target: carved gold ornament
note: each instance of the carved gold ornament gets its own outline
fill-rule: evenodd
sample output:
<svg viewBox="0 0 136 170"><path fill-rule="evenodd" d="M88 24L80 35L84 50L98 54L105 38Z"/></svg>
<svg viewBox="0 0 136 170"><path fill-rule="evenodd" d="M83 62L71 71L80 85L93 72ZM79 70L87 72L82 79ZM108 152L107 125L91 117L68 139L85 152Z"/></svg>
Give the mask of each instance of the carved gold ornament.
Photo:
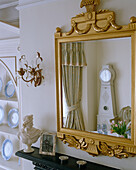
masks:
<svg viewBox="0 0 136 170"><path fill-rule="evenodd" d="M114 156L121 159L122 158L128 158L129 154L124 151L124 147L122 146L117 145L119 146L117 146L109 147L106 143L102 142L101 141L98 147L99 150L103 155L113 157Z"/></svg>
<svg viewBox="0 0 136 170"><path fill-rule="evenodd" d="M85 6L88 13L90 11L95 11L95 6L96 6L100 4L100 0L82 0L80 6L81 8Z"/></svg>
<svg viewBox="0 0 136 170"><path fill-rule="evenodd" d="M82 138L78 140L74 137L72 136L65 136L65 137L61 139L65 145L66 143L70 144L67 146L73 147L73 146L78 149L86 149L88 147L86 143L84 138Z"/></svg>
<svg viewBox="0 0 136 170"><path fill-rule="evenodd" d="M135 74L136 70L136 45L135 47L136 41L136 17L130 17L130 24L120 26L116 24L115 19L115 14L113 11L105 10L96 10L96 7L100 4L100 0L82 0L80 7L86 7L86 13L81 13L77 15L71 19L71 30L68 32L61 32L61 28L57 27L55 35L55 48L56 70L56 84L57 106L57 137L61 139L64 144L68 143L68 146L85 151L91 155L96 156L100 154L107 156L119 158L119 159L123 158L127 158L136 154L136 127L134 122L136 115L136 84L136 78ZM114 136L105 135L96 133L76 130L65 128L63 126L63 110L62 87L62 72L61 68L62 64L61 52L62 48L61 48L63 43L87 41L96 40L107 39L120 38L124 38L128 37L131 38L131 64L132 62L131 69L132 69L131 74L132 82L131 80L132 87L132 91L131 95L132 101L132 116L131 118L132 122L131 139L118 138Z"/></svg>
<svg viewBox="0 0 136 170"><path fill-rule="evenodd" d="M64 144L68 143L68 146L73 147L77 148L75 149L80 149L87 152L91 155L93 156L97 156L97 155L101 154L105 156L114 157L115 155L115 157L120 159L123 158L128 158L130 156L134 156L134 154L130 153L127 152L125 147L123 146L118 145L110 146L104 142L100 142L100 141L95 143L95 140L91 139L88 143L85 141L85 138L82 138L78 139L74 136L67 135L63 135L63 138L59 138L63 141Z"/></svg>
<svg viewBox="0 0 136 170"><path fill-rule="evenodd" d="M136 23L136 17L132 16L130 19L131 24L132 23Z"/></svg>
<svg viewBox="0 0 136 170"><path fill-rule="evenodd" d="M100 0L82 0L80 7L82 7L81 8L85 6L87 11L86 13L83 13L76 16L71 19L71 27L72 27L70 31L66 33L66 36L71 35L74 31L79 34L84 34L88 33L91 29L95 31L96 32L104 32L108 30L111 27L117 30L121 29L122 27L117 25L115 22L115 16L114 12L112 12L108 10L103 10L95 11L95 6L100 4ZM86 28L80 28L81 24L82 24L86 25L84 27Z"/></svg>

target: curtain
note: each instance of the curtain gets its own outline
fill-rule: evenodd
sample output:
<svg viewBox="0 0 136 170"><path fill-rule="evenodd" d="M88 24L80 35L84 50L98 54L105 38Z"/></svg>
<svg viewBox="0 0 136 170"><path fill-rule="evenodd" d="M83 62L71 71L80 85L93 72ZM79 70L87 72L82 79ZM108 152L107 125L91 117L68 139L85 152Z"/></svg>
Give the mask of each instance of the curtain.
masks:
<svg viewBox="0 0 136 170"><path fill-rule="evenodd" d="M67 115L65 127L67 128L80 130L84 130L84 124L82 112L81 108L82 90L82 70L85 65L86 67L86 62L84 52L84 47L83 43L63 43L62 46L62 81L63 85L64 95L66 101L67 107L67 109L66 109L68 113Z"/></svg>

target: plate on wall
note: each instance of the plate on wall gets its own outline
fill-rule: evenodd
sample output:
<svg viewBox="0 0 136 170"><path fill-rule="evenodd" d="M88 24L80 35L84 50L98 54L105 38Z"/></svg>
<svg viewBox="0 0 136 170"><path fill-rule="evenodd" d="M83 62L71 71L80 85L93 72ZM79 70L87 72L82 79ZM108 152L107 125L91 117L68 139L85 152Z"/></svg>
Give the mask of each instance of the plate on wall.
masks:
<svg viewBox="0 0 136 170"><path fill-rule="evenodd" d="M0 93L2 91L2 87L3 85L1 77L0 78Z"/></svg>
<svg viewBox="0 0 136 170"><path fill-rule="evenodd" d="M0 124L2 124L4 117L4 110L2 106L0 106Z"/></svg>
<svg viewBox="0 0 136 170"><path fill-rule="evenodd" d="M2 145L2 156L4 159L5 160L9 160L11 157L13 153L13 145L11 141L12 140L6 139L5 140Z"/></svg>
<svg viewBox="0 0 136 170"><path fill-rule="evenodd" d="M12 108L8 113L8 125L12 128L14 128L18 126L19 122L19 114L18 109L14 108Z"/></svg>
<svg viewBox="0 0 136 170"><path fill-rule="evenodd" d="M9 81L8 82L5 87L5 96L9 98L13 96L15 92L14 84L13 84L11 80Z"/></svg>

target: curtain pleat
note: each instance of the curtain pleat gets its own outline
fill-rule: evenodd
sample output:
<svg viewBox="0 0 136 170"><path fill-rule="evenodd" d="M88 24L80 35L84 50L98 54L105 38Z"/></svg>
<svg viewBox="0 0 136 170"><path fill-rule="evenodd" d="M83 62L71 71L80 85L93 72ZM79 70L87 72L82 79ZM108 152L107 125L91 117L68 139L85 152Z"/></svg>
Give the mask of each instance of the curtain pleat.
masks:
<svg viewBox="0 0 136 170"><path fill-rule="evenodd" d="M76 66L80 66L82 67L87 65L86 62L86 60L84 52L84 44L81 42L77 43L63 43L62 46L62 65Z"/></svg>

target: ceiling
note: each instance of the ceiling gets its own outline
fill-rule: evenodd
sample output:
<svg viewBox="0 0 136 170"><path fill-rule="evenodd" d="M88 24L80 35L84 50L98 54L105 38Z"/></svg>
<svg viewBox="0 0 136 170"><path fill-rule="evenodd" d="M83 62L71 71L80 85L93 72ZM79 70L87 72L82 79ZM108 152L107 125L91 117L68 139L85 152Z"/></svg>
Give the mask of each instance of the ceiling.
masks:
<svg viewBox="0 0 136 170"><path fill-rule="evenodd" d="M19 13L17 9L16 8L17 4L18 6L18 0L0 0L0 20L16 26L19 26Z"/></svg>
<svg viewBox="0 0 136 170"><path fill-rule="evenodd" d="M19 0L0 0L0 5L1 5L13 2L17 1Z"/></svg>

